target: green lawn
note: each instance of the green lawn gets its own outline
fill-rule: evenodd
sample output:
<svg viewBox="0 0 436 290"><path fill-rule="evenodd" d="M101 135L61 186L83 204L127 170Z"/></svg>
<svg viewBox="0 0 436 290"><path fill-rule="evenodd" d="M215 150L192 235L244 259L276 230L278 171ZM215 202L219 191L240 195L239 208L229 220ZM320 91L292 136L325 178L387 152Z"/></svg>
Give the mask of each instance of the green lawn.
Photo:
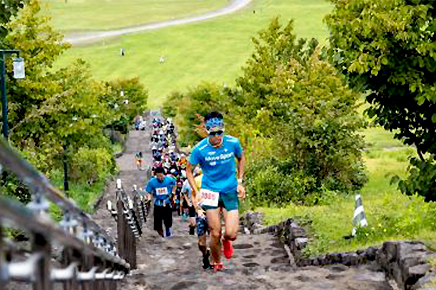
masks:
<svg viewBox="0 0 436 290"><path fill-rule="evenodd" d="M43 3L48 4L48 10L49 14L52 18L54 27L65 32L77 31L106 30L131 26L171 19L173 19L196 15L215 10L227 4L230 0L43 0Z"/></svg>
<svg viewBox="0 0 436 290"><path fill-rule="evenodd" d="M189 86L194 86L203 81L211 81L232 84L237 76L241 73L241 66L246 62L252 51L251 39L261 29L265 28L274 16L280 15L283 22L291 18L295 19L295 31L301 37L316 37L323 40L327 35L327 30L322 21L323 16L330 11L329 3L324 0L313 0L309 1L295 0L253 0L250 6L234 14L193 24L132 35L128 35L112 40L89 46L71 48L59 61L58 65L66 65L74 59L80 57L90 62L94 73L98 78L105 79L140 76L141 81L150 91L149 103L150 107L155 108L161 105L169 93L176 90L184 91ZM159 64L159 56L166 56L166 63ZM125 49L125 56L120 58L119 53L121 46Z"/></svg>

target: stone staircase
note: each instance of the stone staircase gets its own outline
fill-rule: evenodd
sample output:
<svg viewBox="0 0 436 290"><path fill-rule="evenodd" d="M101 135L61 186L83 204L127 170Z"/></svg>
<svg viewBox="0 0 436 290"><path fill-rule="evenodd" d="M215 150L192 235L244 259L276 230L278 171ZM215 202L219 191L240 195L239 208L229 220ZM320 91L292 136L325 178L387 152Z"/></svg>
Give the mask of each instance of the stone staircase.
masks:
<svg viewBox="0 0 436 290"><path fill-rule="evenodd" d="M138 269L133 270L127 279L123 281L119 289L126 290L166 289L170 290L184 289L209 290L276 289L291 290L295 289L314 290L329 289L346 290L386 290L393 289L386 281L384 272L378 271L378 267L372 264L356 267L348 267L341 265L334 265L323 267L311 267L298 268L290 264L287 253L275 236L268 233L256 235L246 235L241 233L234 244L235 252L234 258L229 261L223 261L226 268L223 272L214 273L210 270L204 271L201 266L201 255L198 249L196 236L189 236L188 223L174 215L173 236L169 238L162 238L152 230L152 219L150 215L144 227L143 234L137 245L137 253ZM142 188L146 183L146 171L140 171L136 169L135 156L136 151L142 151L147 165L151 163L151 156L149 148L149 133L142 131L130 131L125 154L116 160L120 170L119 176L122 180L124 188L129 191L135 184ZM107 199L114 200L115 196L115 181L108 185L101 207L93 217L105 227L109 229L110 233L116 235L116 225L105 206Z"/></svg>

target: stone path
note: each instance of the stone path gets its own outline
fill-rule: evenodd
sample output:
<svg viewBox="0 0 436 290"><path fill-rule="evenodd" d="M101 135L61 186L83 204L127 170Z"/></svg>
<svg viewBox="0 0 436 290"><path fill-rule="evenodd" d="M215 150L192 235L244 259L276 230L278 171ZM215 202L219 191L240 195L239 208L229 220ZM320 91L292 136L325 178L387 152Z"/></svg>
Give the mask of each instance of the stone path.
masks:
<svg viewBox="0 0 436 290"><path fill-rule="evenodd" d="M392 289L386 281L384 273L376 270L375 265L368 265L357 268L340 265L335 265L327 267L308 267L295 269L291 266L286 252L278 242L275 237L269 234L253 235L240 234L234 245L235 249L235 257L230 261L225 261L226 270L216 273L205 271L201 268L201 256L196 244L196 236L189 236L187 223L175 216L174 221L174 236L169 238L163 238L157 235L152 229L152 217L149 218L137 246L138 266L122 283L119 289L126 290L165 290L189 289L208 290L276 289L291 290L295 289L314 290L326 289L351 290L388 290ZM116 161L121 169L120 176L125 188L130 188L135 184L142 186L146 183L145 172L137 170L134 160L135 152L140 151L144 153L147 164L151 164L151 156L149 148L149 134L142 131L131 131L128 140L126 153ZM105 207L108 198L114 201L115 182L112 182L105 196L101 207L93 217L115 236L116 232L116 225Z"/></svg>

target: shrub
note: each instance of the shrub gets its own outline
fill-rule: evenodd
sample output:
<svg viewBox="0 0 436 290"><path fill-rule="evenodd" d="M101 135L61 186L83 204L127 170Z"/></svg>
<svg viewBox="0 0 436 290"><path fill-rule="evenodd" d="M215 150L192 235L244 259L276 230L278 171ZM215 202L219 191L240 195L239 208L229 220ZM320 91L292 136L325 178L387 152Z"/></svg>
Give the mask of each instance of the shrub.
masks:
<svg viewBox="0 0 436 290"><path fill-rule="evenodd" d="M71 157L70 166L70 175L72 179L77 182L85 182L91 185L106 178L110 173L112 173L115 167L114 161L111 154L105 149L101 148L91 149L86 147L82 147Z"/></svg>
<svg viewBox="0 0 436 290"><path fill-rule="evenodd" d="M316 203L315 194L320 192L317 187L315 178L308 175L301 171L295 170L295 166L290 166L290 163L286 161L281 161L277 159L264 157L250 163L246 175L246 182L247 192L249 192L251 201L257 206L267 205L268 206L285 206L290 203L301 204L308 204L312 205ZM310 197L310 193L314 195Z"/></svg>
<svg viewBox="0 0 436 290"><path fill-rule="evenodd" d="M400 181L398 176L392 177L391 183L398 182L398 186L401 191L408 195L420 194L418 195L424 196L426 201L436 201L436 163L433 157L423 161L417 158L410 158L410 164L407 171L409 175L406 179Z"/></svg>

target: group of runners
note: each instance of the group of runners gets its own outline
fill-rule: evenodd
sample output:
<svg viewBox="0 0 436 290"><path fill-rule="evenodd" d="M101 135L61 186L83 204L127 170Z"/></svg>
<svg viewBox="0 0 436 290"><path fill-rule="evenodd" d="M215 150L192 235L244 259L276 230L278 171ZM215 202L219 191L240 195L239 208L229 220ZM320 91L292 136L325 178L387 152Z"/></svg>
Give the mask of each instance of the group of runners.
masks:
<svg viewBox="0 0 436 290"><path fill-rule="evenodd" d="M245 199L245 189L243 185L243 178L245 159L241 145L238 139L232 136L224 134L224 125L223 116L217 112L212 112L205 116L204 123L209 136L197 143L188 157L176 151L176 138L175 129L171 119L167 120L155 117L152 121L152 152L154 160L152 171L153 177L148 181L145 191L148 200L154 200L154 228L163 238L165 226L165 236L169 238L172 234L172 212L177 209L181 215L185 211L189 216L189 231L191 235L197 233L199 249L202 255L203 269L211 268L215 271L223 270L222 254L228 259L232 259L233 253L232 242L236 239L239 225L239 199ZM210 238L210 246L206 246L208 234Z"/></svg>

